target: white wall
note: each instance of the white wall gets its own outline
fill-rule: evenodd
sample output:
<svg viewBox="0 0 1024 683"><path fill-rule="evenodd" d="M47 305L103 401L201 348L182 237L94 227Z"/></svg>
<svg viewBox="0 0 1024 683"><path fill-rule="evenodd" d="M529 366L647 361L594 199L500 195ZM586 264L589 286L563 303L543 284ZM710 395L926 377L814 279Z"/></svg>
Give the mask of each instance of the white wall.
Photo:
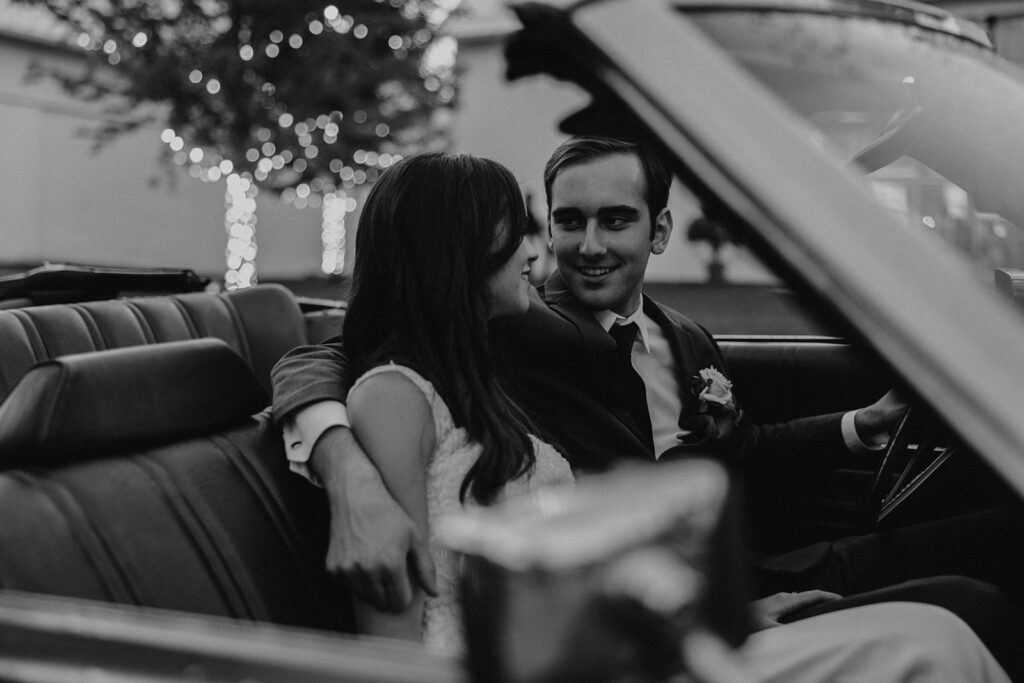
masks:
<svg viewBox="0 0 1024 683"><path fill-rule="evenodd" d="M62 95L51 81L27 85L23 80L31 57L75 65L75 56L29 43L0 37L0 264L34 264L45 260L107 265L190 267L204 275L221 278L224 270L224 183L203 183L175 168L176 183L169 186L157 161L162 147L159 125L118 140L96 153L90 141L76 134L80 128L98 123L87 107ZM258 199L257 266L261 280L318 274L320 261L320 211L309 209L299 211L268 195Z"/></svg>

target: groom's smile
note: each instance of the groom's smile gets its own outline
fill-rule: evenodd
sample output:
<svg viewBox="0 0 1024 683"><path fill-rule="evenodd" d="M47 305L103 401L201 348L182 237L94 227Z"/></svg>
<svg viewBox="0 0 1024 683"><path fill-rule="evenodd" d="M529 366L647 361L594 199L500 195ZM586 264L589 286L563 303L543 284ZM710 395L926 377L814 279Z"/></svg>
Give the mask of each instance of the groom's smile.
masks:
<svg viewBox="0 0 1024 683"><path fill-rule="evenodd" d="M638 159L634 154L616 153L595 159L572 164L561 169L551 185L550 235L552 247L560 273L572 294L586 307L593 310L611 310L623 316L629 316L639 307L643 280L650 254L663 251L671 230L670 222L660 216L653 227L646 201L644 174Z"/></svg>

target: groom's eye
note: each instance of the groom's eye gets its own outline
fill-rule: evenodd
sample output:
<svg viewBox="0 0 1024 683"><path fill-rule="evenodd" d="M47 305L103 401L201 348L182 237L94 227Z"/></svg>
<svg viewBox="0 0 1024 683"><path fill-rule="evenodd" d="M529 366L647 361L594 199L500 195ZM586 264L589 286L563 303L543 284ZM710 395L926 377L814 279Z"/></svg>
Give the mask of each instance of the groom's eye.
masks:
<svg viewBox="0 0 1024 683"><path fill-rule="evenodd" d="M620 230L626 228L639 219L639 212L631 207L619 206L603 210L599 212L599 216L602 227L614 230Z"/></svg>
<svg viewBox="0 0 1024 683"><path fill-rule="evenodd" d="M585 225L585 221L583 217L579 212L571 211L556 210L552 214L553 223L562 230L572 230L581 229Z"/></svg>
<svg viewBox="0 0 1024 683"><path fill-rule="evenodd" d="M620 229L629 225L633 221L629 216L617 215L603 217L602 224L606 227L614 229Z"/></svg>

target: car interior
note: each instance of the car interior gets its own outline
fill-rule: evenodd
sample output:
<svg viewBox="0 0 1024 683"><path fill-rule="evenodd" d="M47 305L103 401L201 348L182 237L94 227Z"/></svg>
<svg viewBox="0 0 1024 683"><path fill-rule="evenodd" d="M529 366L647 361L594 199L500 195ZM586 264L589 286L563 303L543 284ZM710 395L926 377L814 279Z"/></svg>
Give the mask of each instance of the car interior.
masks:
<svg viewBox="0 0 1024 683"><path fill-rule="evenodd" d="M0 509L0 589L199 614L340 633L355 632L349 594L324 571L328 518L327 502L307 481L288 472L281 436L268 409L271 367L289 348L326 339L341 331L343 304L304 301L280 285L268 284L226 292L202 291L205 283L185 273L138 274L99 272L73 268L59 275L49 268L33 276L0 278ZM947 427L851 329L849 338L817 336L766 337L735 335L718 339L747 419L764 424L864 406L896 386L914 406L881 458L855 458L802 491L774 481L746 501L746 525L762 551L777 551L912 520L943 516L1015 497L984 461L961 446ZM592 107L567 120L566 125L602 130L619 123L599 116ZM1007 270L998 281L1002 289L1024 301L1024 274ZM524 76L534 65L528 64L509 71Z"/></svg>
<svg viewBox="0 0 1024 683"><path fill-rule="evenodd" d="M346 595L324 573L326 503L308 483L288 472L280 436L269 414L269 372L275 361L290 348L329 335L322 309L304 313L296 297L280 285L266 284L225 293L189 292L0 310L0 467L0 501L6 521L0 531L0 588L200 613L343 632L352 630ZM835 338L747 339L732 337L721 342L748 416L760 422L782 421L819 411L845 410L867 404L890 386L890 378L864 354ZM787 491L780 483L771 496L751 501L748 518L766 547L783 548L862 530L875 471L853 463L811 491ZM330 327L338 328L344 309L330 309Z"/></svg>

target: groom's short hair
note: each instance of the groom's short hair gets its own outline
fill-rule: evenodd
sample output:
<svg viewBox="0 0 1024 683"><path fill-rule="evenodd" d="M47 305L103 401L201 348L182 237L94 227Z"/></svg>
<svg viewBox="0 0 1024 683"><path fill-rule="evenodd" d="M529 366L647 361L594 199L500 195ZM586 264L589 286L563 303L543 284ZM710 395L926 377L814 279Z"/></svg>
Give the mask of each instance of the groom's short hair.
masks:
<svg viewBox="0 0 1024 683"><path fill-rule="evenodd" d="M608 137L588 136L577 136L564 141L552 154L544 168L544 183L549 217L551 206L551 191L555 178L565 168L616 154L628 154L636 156L641 166L645 181L644 197L650 215L652 235L656 224L657 216L667 205L672 176L667 167L646 147L636 142Z"/></svg>

